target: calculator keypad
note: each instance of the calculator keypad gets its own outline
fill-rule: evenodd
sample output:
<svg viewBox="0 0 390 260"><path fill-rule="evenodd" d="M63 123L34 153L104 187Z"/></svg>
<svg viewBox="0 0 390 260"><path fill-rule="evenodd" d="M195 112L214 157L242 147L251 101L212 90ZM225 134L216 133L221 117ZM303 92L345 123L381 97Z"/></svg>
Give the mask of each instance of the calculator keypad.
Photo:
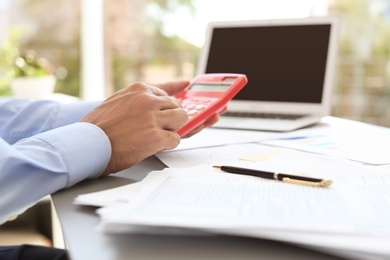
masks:
<svg viewBox="0 0 390 260"><path fill-rule="evenodd" d="M187 113L187 114L190 118L196 115L200 112L208 107L212 102L216 100L217 99L206 97L207 98L198 97L195 97L191 98L187 98L179 101L182 103L182 106Z"/></svg>

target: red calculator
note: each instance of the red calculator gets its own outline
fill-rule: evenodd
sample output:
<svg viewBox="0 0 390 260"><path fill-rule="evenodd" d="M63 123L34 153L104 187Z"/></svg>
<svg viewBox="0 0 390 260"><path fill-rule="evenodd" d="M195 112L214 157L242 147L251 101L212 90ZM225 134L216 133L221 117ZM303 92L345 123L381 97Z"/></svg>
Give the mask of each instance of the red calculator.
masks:
<svg viewBox="0 0 390 260"><path fill-rule="evenodd" d="M231 100L247 83L247 77L243 74L219 73L217 74L202 74L193 79L187 87L176 96L182 104L183 107L186 111L190 119L182 128L176 132L182 137L203 123L216 114L222 111L230 99Z"/></svg>

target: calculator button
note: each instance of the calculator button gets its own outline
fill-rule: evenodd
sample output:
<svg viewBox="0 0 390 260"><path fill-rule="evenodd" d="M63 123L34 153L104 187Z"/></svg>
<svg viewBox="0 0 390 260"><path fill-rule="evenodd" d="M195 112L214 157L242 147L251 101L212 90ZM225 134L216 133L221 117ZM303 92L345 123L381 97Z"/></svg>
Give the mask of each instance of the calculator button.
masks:
<svg viewBox="0 0 390 260"><path fill-rule="evenodd" d="M185 99L181 101L183 104L187 104L191 103L191 101L187 99Z"/></svg>
<svg viewBox="0 0 390 260"><path fill-rule="evenodd" d="M196 108L194 109L198 110L202 110L206 108L206 105L198 105L194 107Z"/></svg>
<svg viewBox="0 0 390 260"><path fill-rule="evenodd" d="M197 110L191 110L187 112L188 116L192 116L196 115L199 111Z"/></svg>
<svg viewBox="0 0 390 260"><path fill-rule="evenodd" d="M194 104L186 104L185 103L184 108L191 110L195 108L197 106Z"/></svg>

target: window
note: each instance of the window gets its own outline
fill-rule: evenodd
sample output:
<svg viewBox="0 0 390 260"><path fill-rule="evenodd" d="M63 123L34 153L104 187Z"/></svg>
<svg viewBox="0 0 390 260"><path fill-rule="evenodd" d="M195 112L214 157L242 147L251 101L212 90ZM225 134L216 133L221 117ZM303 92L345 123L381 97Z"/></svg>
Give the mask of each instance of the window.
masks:
<svg viewBox="0 0 390 260"><path fill-rule="evenodd" d="M114 1L102 0L70 0L66 1L36 0L3 0L0 4L0 24L10 31L23 29L19 42L21 50L34 49L55 64L59 80L55 91L76 96L83 95L79 88L85 83L83 87L106 96L137 81L155 83L181 79L191 79L196 73L198 57L203 43L205 30L208 22L218 20L236 20L294 18L313 16L336 15L342 17L342 27L332 115L390 127L390 38L390 0L298 0L294 1L286 0L238 0L229 1L219 0L119 0ZM95 69L90 72L81 69L83 51L81 37L86 37L89 52L94 47L92 39L99 36L99 31L102 34L100 60L93 54L86 55L88 62L101 61L105 72L100 72ZM101 21L103 26L82 21L89 13L95 21ZM4 80L0 80L0 95L7 95ZM87 84L81 79L90 77L101 83ZM0 28L0 41L4 42L7 36L3 32L8 31Z"/></svg>

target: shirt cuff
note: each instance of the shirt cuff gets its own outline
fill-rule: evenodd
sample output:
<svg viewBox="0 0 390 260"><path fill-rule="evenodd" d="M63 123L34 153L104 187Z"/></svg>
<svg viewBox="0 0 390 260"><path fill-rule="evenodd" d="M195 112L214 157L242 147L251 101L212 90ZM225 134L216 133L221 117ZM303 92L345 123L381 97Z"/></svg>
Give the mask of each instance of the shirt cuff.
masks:
<svg viewBox="0 0 390 260"><path fill-rule="evenodd" d="M85 179L90 178L90 179L99 177L103 172L109 163L111 156L111 145L109 139L102 129L92 124L83 122L79 122L66 126L57 128L52 130L35 136L35 138L45 142L53 147L58 151L62 158L69 174L67 188Z"/></svg>

